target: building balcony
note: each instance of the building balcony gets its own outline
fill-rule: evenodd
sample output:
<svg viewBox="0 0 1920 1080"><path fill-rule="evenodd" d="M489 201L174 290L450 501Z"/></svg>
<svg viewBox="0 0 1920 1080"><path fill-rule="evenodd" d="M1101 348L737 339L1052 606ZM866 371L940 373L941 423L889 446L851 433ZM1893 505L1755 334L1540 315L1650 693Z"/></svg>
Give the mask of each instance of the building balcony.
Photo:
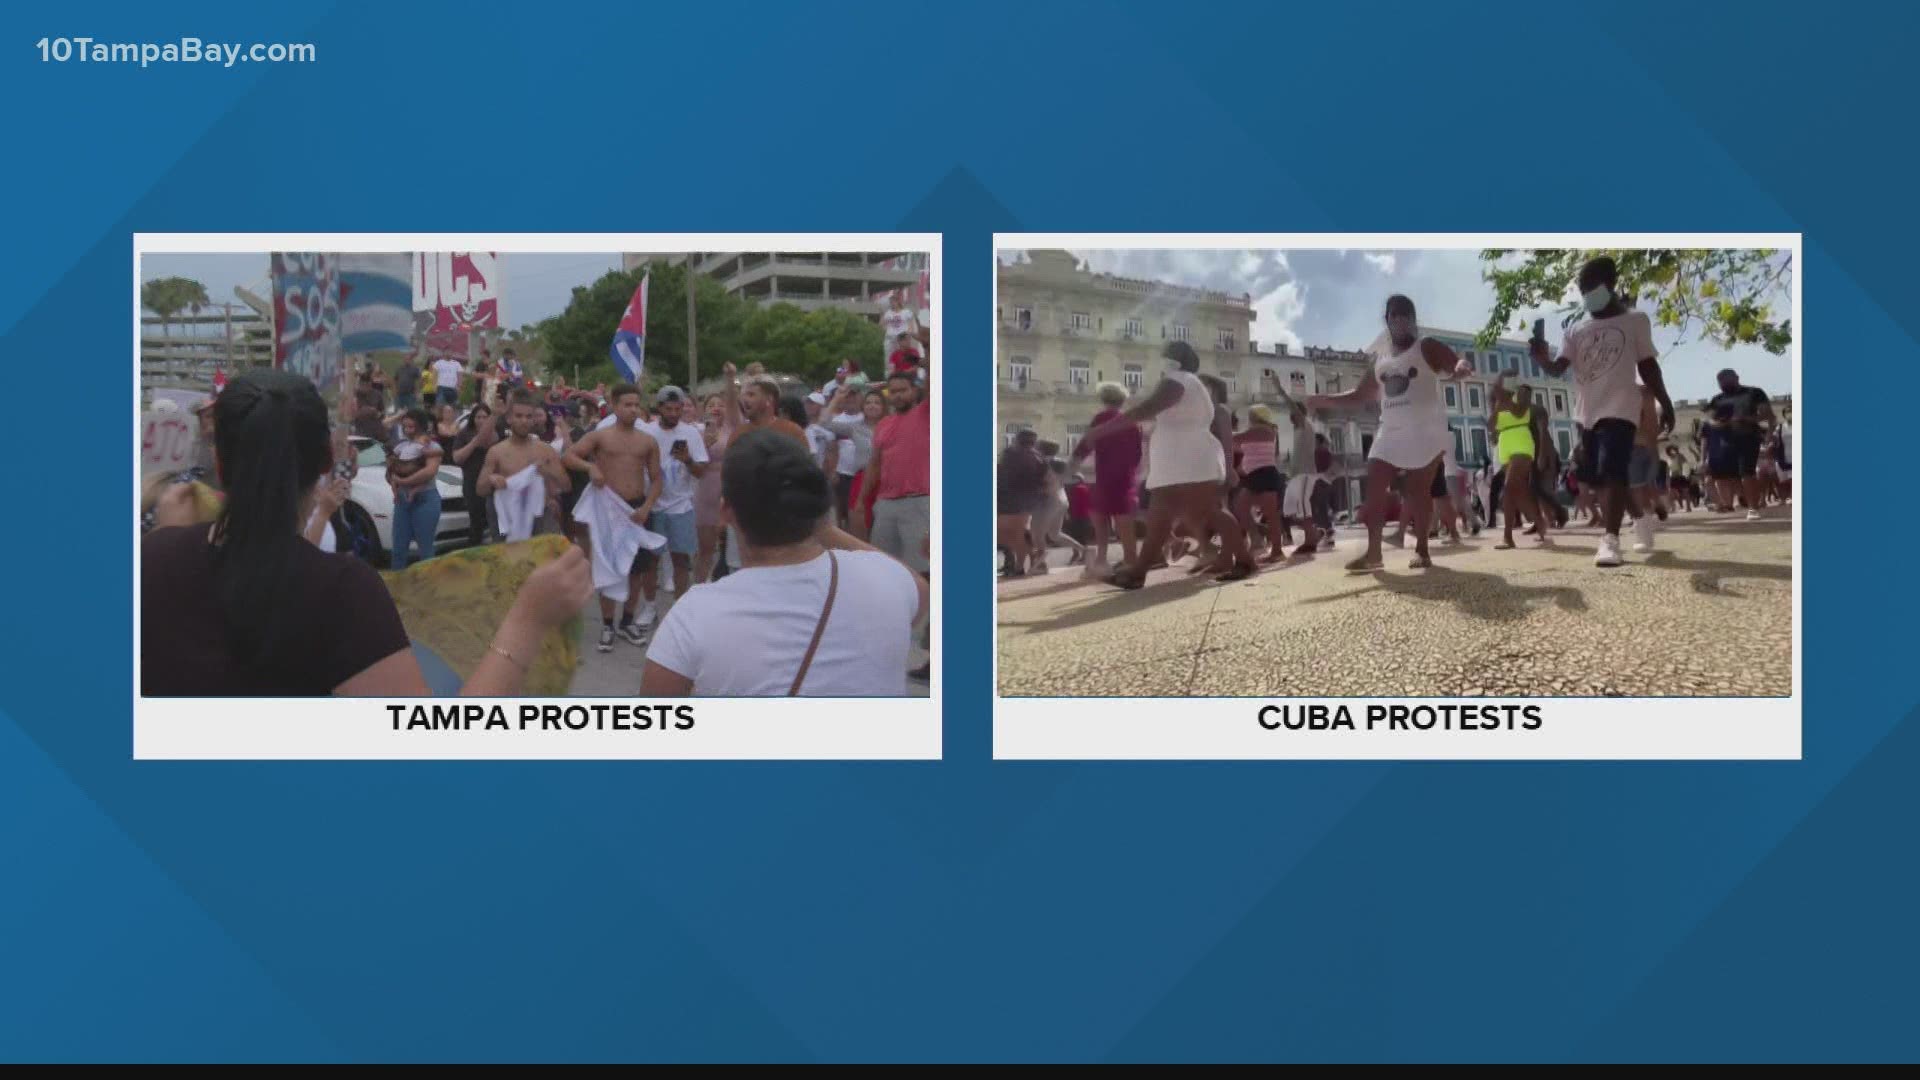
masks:
<svg viewBox="0 0 1920 1080"><path fill-rule="evenodd" d="M1049 386L1047 382L1030 378L1004 378L999 380L998 385L1001 392L1017 396L1043 396L1047 394Z"/></svg>
<svg viewBox="0 0 1920 1080"><path fill-rule="evenodd" d="M1031 335L1037 332L1035 327L1031 323L1024 325L1014 322L1002 322L999 327L1002 332L1021 335Z"/></svg>
<svg viewBox="0 0 1920 1080"><path fill-rule="evenodd" d="M1066 396L1090 396L1094 393L1095 385L1091 380L1081 381L1069 380L1065 381L1056 381L1051 384L1054 393Z"/></svg>

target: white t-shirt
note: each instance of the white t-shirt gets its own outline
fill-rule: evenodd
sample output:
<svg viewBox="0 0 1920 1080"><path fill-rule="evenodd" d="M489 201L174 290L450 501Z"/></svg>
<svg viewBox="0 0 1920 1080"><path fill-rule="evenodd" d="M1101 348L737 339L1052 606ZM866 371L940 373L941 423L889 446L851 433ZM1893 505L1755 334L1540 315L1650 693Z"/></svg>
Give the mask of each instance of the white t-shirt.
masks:
<svg viewBox="0 0 1920 1080"><path fill-rule="evenodd" d="M839 454L837 470L840 475L854 476L865 468L870 458L873 428L867 424L861 412L832 416L826 419L826 426L839 437Z"/></svg>
<svg viewBox="0 0 1920 1080"><path fill-rule="evenodd" d="M697 482L688 466L672 457L674 443L687 443L692 462L708 463L709 457L698 425L682 421L669 430L655 422L636 424L636 429L652 435L658 444L664 481L662 491L655 505L655 511L670 514L685 514L693 511L693 495Z"/></svg>
<svg viewBox="0 0 1920 1080"><path fill-rule="evenodd" d="M435 373L438 387L442 389L458 389L465 367L457 360L443 358L434 362L431 366Z"/></svg>
<svg viewBox="0 0 1920 1080"><path fill-rule="evenodd" d="M889 308L882 313L880 319L886 340L886 350L889 356L894 349L896 339L907 333L916 315L911 309L903 308L897 311Z"/></svg>
<svg viewBox="0 0 1920 1080"><path fill-rule="evenodd" d="M838 440L834 433L822 425L817 423L806 426L805 434L809 442L812 456L817 465L823 466L827 452Z"/></svg>
<svg viewBox="0 0 1920 1080"><path fill-rule="evenodd" d="M1658 355L1652 338L1650 318L1644 313L1630 310L1611 318L1587 320L1567 333L1561 352L1571 363L1571 372L1577 383L1577 413L1580 425L1590 429L1601 419L1616 418L1637 424L1642 409L1636 374L1638 361Z"/></svg>
<svg viewBox="0 0 1920 1080"><path fill-rule="evenodd" d="M1380 424L1368 456L1403 470L1420 469L1444 454L1450 445L1440 382L1442 377L1434 372L1424 356L1423 338L1418 338L1406 350L1397 352L1389 336L1378 342L1374 370L1379 386Z"/></svg>
<svg viewBox="0 0 1920 1080"><path fill-rule="evenodd" d="M694 586L667 613L647 650L647 659L691 679L697 696L785 697L824 607L830 572L826 554L807 563L790 566L742 568L717 581ZM905 694L909 642L920 598L911 573L893 559L879 552L837 551L840 578L834 606L801 690L801 696L897 696Z"/></svg>

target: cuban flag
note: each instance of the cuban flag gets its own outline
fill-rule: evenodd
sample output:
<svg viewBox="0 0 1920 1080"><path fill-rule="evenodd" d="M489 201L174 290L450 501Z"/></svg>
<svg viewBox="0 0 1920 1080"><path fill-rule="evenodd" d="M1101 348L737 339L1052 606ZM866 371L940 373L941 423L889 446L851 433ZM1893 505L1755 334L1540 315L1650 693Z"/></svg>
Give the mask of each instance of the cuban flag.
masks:
<svg viewBox="0 0 1920 1080"><path fill-rule="evenodd" d="M624 380L637 386L640 382L644 364L644 352L646 328L646 308L650 274L643 277L621 319L613 339L611 355L614 364Z"/></svg>

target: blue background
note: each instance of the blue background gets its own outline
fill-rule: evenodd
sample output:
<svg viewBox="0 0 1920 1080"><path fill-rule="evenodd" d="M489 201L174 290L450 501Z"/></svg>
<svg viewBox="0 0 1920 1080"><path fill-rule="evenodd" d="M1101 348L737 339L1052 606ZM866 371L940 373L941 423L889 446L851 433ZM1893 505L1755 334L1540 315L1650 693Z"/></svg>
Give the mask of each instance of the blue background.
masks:
<svg viewBox="0 0 1920 1080"><path fill-rule="evenodd" d="M1911 415L1876 415L1915 368L1911 13L1844 3L1539 5L1046 3L695 5L246 3L6 11L9 257L0 261L0 352L14 373L0 733L0 1059L1911 1058L1920 1055L1913 630L1912 495L1889 466L1910 460ZM989 589L945 590L946 761L920 764L138 764L131 761L125 393L134 230L893 230L945 233L946 542L952 567L974 566L988 515L990 232L997 230L1803 230L1809 424L1805 425L1805 761L1770 765L995 765L989 759ZM320 63L227 71L42 65L30 43L47 34L159 40L185 33L221 40L316 41Z"/></svg>

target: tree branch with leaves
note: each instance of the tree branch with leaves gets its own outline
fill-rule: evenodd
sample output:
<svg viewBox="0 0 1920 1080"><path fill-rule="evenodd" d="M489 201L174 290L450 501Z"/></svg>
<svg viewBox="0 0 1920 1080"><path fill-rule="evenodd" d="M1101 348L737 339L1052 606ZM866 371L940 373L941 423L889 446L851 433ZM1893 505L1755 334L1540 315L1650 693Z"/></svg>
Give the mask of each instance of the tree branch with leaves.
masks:
<svg viewBox="0 0 1920 1080"><path fill-rule="evenodd" d="M1618 289L1659 326L1678 330L1681 344L1695 335L1729 349L1736 344L1757 344L1776 356L1785 353L1794 339L1790 307L1783 315L1778 309L1790 304L1793 267L1792 252L1775 249L1575 249L1529 250L1488 249L1481 252L1483 279L1494 287L1495 304L1476 342L1486 348L1504 333L1529 329L1517 313L1541 307L1554 307L1564 329L1584 314L1577 300L1569 300L1569 291L1584 263L1601 256L1613 257L1618 271Z"/></svg>

